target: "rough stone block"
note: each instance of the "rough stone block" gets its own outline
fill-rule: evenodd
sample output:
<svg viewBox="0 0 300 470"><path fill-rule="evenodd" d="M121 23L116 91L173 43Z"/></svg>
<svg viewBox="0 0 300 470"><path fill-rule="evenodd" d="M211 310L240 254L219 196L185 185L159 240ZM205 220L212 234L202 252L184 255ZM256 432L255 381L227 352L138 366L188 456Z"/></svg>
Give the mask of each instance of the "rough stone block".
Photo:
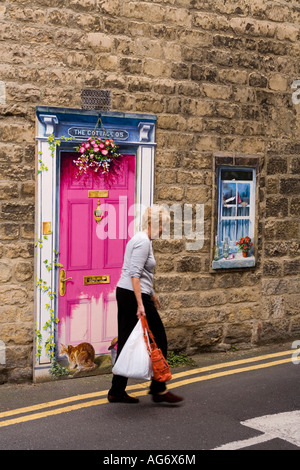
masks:
<svg viewBox="0 0 300 470"><path fill-rule="evenodd" d="M126 17L140 19L151 23L155 23L160 22L164 20L165 12L165 8L162 6L156 4L143 2L144 3L138 2L124 2L123 5L123 13Z"/></svg>
<svg viewBox="0 0 300 470"><path fill-rule="evenodd" d="M299 216L300 214L300 198L298 197L292 197L290 203L290 215L293 216Z"/></svg>
<svg viewBox="0 0 300 470"><path fill-rule="evenodd" d="M32 221L34 217L34 203L28 202L30 203L18 203L20 202L12 203L7 203L2 203L2 209L0 214L0 218L3 220L20 221L18 220L28 221Z"/></svg>
<svg viewBox="0 0 300 470"><path fill-rule="evenodd" d="M102 33L98 32L90 32L92 33L88 33L85 39L86 44L94 50L97 51L110 52L112 49L113 43L113 39L107 34Z"/></svg>
<svg viewBox="0 0 300 470"><path fill-rule="evenodd" d="M280 182L280 193L286 195L298 195L300 192L300 179L294 178L287 178L285 179L281 179Z"/></svg>
<svg viewBox="0 0 300 470"><path fill-rule="evenodd" d="M13 198L17 198L19 195L19 191L18 186L16 183L4 182L0 182L0 199L5 200Z"/></svg>
<svg viewBox="0 0 300 470"><path fill-rule="evenodd" d="M269 321L265 321L261 323L259 323L257 331L257 337L256 342L260 345L267 344L284 340L286 341L290 336L288 332L288 321L281 318L279 319L274 319Z"/></svg>
<svg viewBox="0 0 300 470"><path fill-rule="evenodd" d="M199 272L201 268L201 259L198 257L191 257L186 256L188 257L184 257L177 262L177 272Z"/></svg>
<svg viewBox="0 0 300 470"><path fill-rule="evenodd" d="M0 81L0 105L4 105L6 102L6 88L5 83L4 81Z"/></svg>
<svg viewBox="0 0 300 470"><path fill-rule="evenodd" d="M288 216L288 207L289 205L288 198L280 197L273 196L266 199L266 217L274 217L283 218Z"/></svg>
<svg viewBox="0 0 300 470"><path fill-rule="evenodd" d="M192 16L191 12L186 9L182 8L168 8L165 14L165 20L167 24L173 23L178 26L181 26L187 29L191 29L192 20Z"/></svg>
<svg viewBox="0 0 300 470"><path fill-rule="evenodd" d="M278 157L270 157L267 164L267 174L270 175L276 175L280 174L287 173L287 160L286 158Z"/></svg>
<svg viewBox="0 0 300 470"><path fill-rule="evenodd" d="M278 24L277 29L277 38L282 41L287 40L291 42L295 42L299 40L300 27L296 25L290 24L284 23L286 24Z"/></svg>
<svg viewBox="0 0 300 470"><path fill-rule="evenodd" d="M271 76L269 80L269 85L270 89L277 91L284 92L287 90L288 84L287 78L280 74L275 74Z"/></svg>
<svg viewBox="0 0 300 470"><path fill-rule="evenodd" d="M285 276L294 275L300 274L300 259L296 259L292 260L285 260L283 266L283 273Z"/></svg>
<svg viewBox="0 0 300 470"><path fill-rule="evenodd" d="M239 343L250 343L251 341L252 336L253 328L251 323L234 323L230 325L228 325L228 326L225 338L225 342L233 345Z"/></svg>

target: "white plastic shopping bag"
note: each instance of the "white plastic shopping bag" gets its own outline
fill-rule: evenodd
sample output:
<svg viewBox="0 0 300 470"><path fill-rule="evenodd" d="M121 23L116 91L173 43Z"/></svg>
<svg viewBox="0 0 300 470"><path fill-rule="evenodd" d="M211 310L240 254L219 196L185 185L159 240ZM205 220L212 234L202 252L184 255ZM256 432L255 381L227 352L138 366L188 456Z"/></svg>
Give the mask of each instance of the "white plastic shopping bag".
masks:
<svg viewBox="0 0 300 470"><path fill-rule="evenodd" d="M140 320L139 320L131 333L116 361L112 370L113 374L130 378L150 380L152 376L152 363L147 348L144 337L142 324Z"/></svg>

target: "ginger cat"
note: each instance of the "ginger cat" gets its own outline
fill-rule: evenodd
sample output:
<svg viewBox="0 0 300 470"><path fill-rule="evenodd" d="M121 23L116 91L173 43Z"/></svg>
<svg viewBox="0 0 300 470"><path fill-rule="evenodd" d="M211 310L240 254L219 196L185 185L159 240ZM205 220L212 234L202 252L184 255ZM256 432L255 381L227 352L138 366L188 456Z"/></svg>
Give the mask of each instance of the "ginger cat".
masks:
<svg viewBox="0 0 300 470"><path fill-rule="evenodd" d="M87 371L95 369L98 365L94 363L95 355L95 351L93 346L89 343L84 342L76 346L68 345L61 344L60 355L65 355L68 357L69 363L70 368L73 369L78 368L74 374L75 375L82 371Z"/></svg>

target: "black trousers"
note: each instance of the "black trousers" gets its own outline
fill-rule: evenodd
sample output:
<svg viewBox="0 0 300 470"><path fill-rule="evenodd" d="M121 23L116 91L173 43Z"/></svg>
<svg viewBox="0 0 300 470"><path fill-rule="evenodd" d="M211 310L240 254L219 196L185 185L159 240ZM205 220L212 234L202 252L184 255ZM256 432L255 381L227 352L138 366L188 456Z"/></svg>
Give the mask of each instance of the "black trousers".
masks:
<svg viewBox="0 0 300 470"><path fill-rule="evenodd" d="M117 287L116 294L118 309L118 339L117 358L136 324L138 320L136 313L137 313L137 302L134 292L130 290ZM150 296L146 294L142 294L142 298L149 327L153 334L158 347L162 350L164 357L167 357L167 340L164 327L159 315ZM109 394L115 396L123 396L127 385L128 377L113 375L112 384ZM150 387L150 394L156 394L162 392L167 389L165 383L152 380Z"/></svg>

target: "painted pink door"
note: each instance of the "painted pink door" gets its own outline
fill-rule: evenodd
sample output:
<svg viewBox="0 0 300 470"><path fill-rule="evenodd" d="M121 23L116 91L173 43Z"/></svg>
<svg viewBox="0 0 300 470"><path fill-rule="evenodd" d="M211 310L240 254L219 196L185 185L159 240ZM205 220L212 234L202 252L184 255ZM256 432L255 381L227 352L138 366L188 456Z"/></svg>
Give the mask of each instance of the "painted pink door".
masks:
<svg viewBox="0 0 300 470"><path fill-rule="evenodd" d="M135 156L123 156L120 175L109 188L103 178L92 173L79 179L75 178L77 170L73 162L74 153L62 153L60 196L59 260L65 270L66 278L73 278L65 283L65 296L58 294L59 298L58 305L58 343L77 345L81 342L88 342L93 345L97 354L108 353L108 347L111 341L117 334L117 309L115 295L116 285L120 276L126 244L128 240L133 234L134 214L128 209L134 204L135 182ZM84 278L88 276L109 276L109 283L85 285ZM99 199L104 218L97 224L94 218L94 213ZM108 197L89 197L90 190L108 190Z"/></svg>

